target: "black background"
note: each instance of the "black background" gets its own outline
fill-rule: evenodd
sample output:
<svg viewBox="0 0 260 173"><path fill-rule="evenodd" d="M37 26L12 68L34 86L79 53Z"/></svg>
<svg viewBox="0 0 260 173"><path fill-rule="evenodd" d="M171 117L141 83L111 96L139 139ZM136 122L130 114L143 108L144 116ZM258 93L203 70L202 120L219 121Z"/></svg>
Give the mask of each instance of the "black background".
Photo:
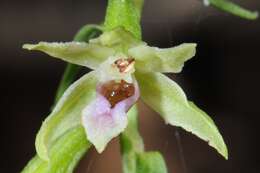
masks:
<svg viewBox="0 0 260 173"><path fill-rule="evenodd" d="M151 45L161 47L168 47L185 42L197 42L198 46L196 57L186 63L184 70L181 74L171 75L183 88L190 99L211 115L223 135L229 149L230 158L227 162L205 143L188 133L180 130L186 165L188 173L226 173L233 172L240 173L244 172L257 173L260 169L258 155L259 110L260 86L259 76L260 72L260 20L252 21L244 20L227 14L210 7L204 7L201 1L193 0L147 0L144 8L143 19L143 39ZM48 114L58 82L65 66L65 63L38 52L29 52L21 49L22 43L34 43L40 41L70 41L77 30L86 23L98 23L102 22L105 11L106 0L77 0L55 1L47 0L43 1L31 0L24 1L16 0L4 1L0 0L0 87L1 143L0 172L14 173L19 172L30 158L35 154L34 145L34 139L42 121ZM184 169L181 164L179 152L174 134L176 128L164 125L162 120L142 103L140 103L141 112L140 121L140 128L145 140L147 150L160 150L165 156L170 173L183 173ZM113 140L105 152L100 156L92 149L80 165L76 172L87 172L91 173L108 172L121 172L121 167L117 140ZM241 1L237 2L246 7L260 10L260 2L256 0Z"/></svg>

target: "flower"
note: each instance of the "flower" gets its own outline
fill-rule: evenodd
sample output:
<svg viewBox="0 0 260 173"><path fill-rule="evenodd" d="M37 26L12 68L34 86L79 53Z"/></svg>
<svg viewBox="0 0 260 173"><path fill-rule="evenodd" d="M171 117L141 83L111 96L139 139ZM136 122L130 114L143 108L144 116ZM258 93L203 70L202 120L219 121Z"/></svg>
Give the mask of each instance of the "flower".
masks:
<svg viewBox="0 0 260 173"><path fill-rule="evenodd" d="M98 152L102 152L107 144L111 139L119 134L126 128L127 124L127 117L126 113L134 104L138 99L140 95L138 85L132 74L134 71L134 60L129 58L120 56L120 58L114 57L109 57L108 60L101 64L97 70L99 74L99 79L98 83L96 87L96 98L83 109L82 114L82 124L86 131L88 140L93 143L96 148Z"/></svg>
<svg viewBox="0 0 260 173"><path fill-rule="evenodd" d="M185 43L175 47L163 49L148 46L145 42L140 41L134 38L130 33L119 27L113 30L105 32L98 38L90 40L89 43L76 42L60 43L53 43L41 42L37 44L25 44L23 47L29 50L40 50L52 56L66 61L93 69L93 71L85 75L69 87L60 100L51 114L44 122L36 138L36 149L39 156L47 161L48 157L48 149L62 134L82 124L86 132L87 138L96 148L98 152L102 152L109 141L121 133L127 127L127 111L133 106L140 96L143 101L162 116L166 122L172 125L179 126L186 130L191 132L206 141L227 159L227 149L222 137L211 118L192 103L188 101L186 96L181 88L177 84L162 73L177 73L181 71L185 62L195 55L196 44L192 43Z"/></svg>

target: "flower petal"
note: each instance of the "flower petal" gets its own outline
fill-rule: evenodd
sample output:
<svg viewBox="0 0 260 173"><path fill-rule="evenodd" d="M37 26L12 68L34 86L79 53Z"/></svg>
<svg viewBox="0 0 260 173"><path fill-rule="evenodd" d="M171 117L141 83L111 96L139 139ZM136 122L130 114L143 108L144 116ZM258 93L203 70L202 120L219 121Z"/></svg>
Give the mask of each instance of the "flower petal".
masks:
<svg viewBox="0 0 260 173"><path fill-rule="evenodd" d="M101 153L104 149L107 144L111 139L115 137L123 131L127 125L127 119L125 111L120 107L122 109L118 109L115 113L111 111L109 102L106 99L106 98L100 95L96 99L96 100L89 105L83 110L82 117L82 121L83 125L85 128L88 138L88 139L96 148L99 153Z"/></svg>
<svg viewBox="0 0 260 173"><path fill-rule="evenodd" d="M104 96L99 93L99 85L97 88L97 95L95 100L91 102L88 106L85 107L82 113L82 123L85 129L87 136L88 140L94 145L100 154L105 148L108 142L113 138L117 136L126 128L127 124L127 118L126 114L132 105L136 102L139 97L139 89L135 81L135 91L134 95L117 103L112 109L111 105L108 100Z"/></svg>
<svg viewBox="0 0 260 173"><path fill-rule="evenodd" d="M90 44L82 42L76 42L72 41L74 42L59 43L53 42L55 43L41 42L37 43L39 44L27 44L23 45L24 50L25 49L32 50L37 50L42 51L53 57L75 64L88 67L92 69L93 69L97 68L100 63L104 61L108 57L114 54L116 52L112 49L98 44Z"/></svg>
<svg viewBox="0 0 260 173"><path fill-rule="evenodd" d="M49 160L49 152L50 148L58 138L71 129L80 124L81 114L83 109L95 96L95 90L97 82L97 76L96 72L90 72L82 77L77 81L72 84L65 92L59 101L50 115L46 118L41 127L37 135L36 140L36 150L39 157L43 160Z"/></svg>
<svg viewBox="0 0 260 173"><path fill-rule="evenodd" d="M188 131L194 134L203 140L208 141L210 146L214 147L217 151L227 159L228 155L227 148L223 139L212 119L208 115L193 104L188 101L184 93L180 87L173 81L165 76L159 73L136 73L137 79L140 85L141 93L141 97L149 106L160 114L164 119L168 123L172 125L179 126Z"/></svg>
<svg viewBox="0 0 260 173"><path fill-rule="evenodd" d="M160 49L156 47L150 47L146 45L142 45L129 49L128 54L136 60L136 64L135 66L137 70L147 72L151 71L152 72L172 72L177 73L181 71L183 67L185 61L189 60L190 59L195 55L196 49L196 44L194 43L185 43L178 46L170 48L162 49Z"/></svg>

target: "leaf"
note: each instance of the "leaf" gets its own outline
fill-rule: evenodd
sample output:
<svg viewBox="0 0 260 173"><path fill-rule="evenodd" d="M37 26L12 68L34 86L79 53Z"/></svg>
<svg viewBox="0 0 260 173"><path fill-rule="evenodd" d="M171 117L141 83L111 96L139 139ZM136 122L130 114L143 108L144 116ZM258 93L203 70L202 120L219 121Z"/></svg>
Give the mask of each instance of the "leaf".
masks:
<svg viewBox="0 0 260 173"><path fill-rule="evenodd" d="M231 2L227 0L207 0L205 1L220 9L227 12L245 19L254 20L258 18L258 13L257 11L253 11L253 12L241 7L238 5Z"/></svg>
<svg viewBox="0 0 260 173"><path fill-rule="evenodd" d="M137 164L136 173L167 173L167 168L164 160L162 156L159 152L147 152L143 153L137 154Z"/></svg>
<svg viewBox="0 0 260 173"><path fill-rule="evenodd" d="M75 41L84 42L88 41L92 38L94 38L99 35L103 33L102 32L103 28L101 26L92 24L88 24L80 28L80 30L75 34L77 35L75 35L73 40Z"/></svg>
<svg viewBox="0 0 260 173"><path fill-rule="evenodd" d="M24 50L25 49L32 50L38 50L47 53L47 54L56 58L61 59L67 62L79 65L88 67L92 69L93 69L97 68L99 64L115 53L113 49L101 45L95 44L90 44L82 42L78 42L72 41L74 42L58 43L56 42L52 43L44 42L40 42L37 44L27 44L23 45Z"/></svg>
<svg viewBox="0 0 260 173"><path fill-rule="evenodd" d="M141 97L148 105L162 116L166 122L172 125L181 127L186 130L194 134L205 141L209 142L209 145L216 149L219 153L227 159L228 155L227 149L222 137L212 119L205 113L191 103L189 103L184 93L180 87L173 81L164 75L159 73L136 73L136 77L139 83L141 92Z"/></svg>
<svg viewBox="0 0 260 173"><path fill-rule="evenodd" d="M196 49L196 44L192 43L185 43L178 46L170 48L162 49L160 49L156 47L150 47L146 45L142 45L135 47L131 48L128 52L130 56L135 58L136 62L135 68L136 67L139 71L152 72L173 72L177 73L181 71L184 65L184 62L190 59L195 55Z"/></svg>
<svg viewBox="0 0 260 173"><path fill-rule="evenodd" d="M92 145L86 140L86 136L84 130L81 126L77 126L66 133L57 140L52 146L50 150L50 157L49 162L41 160L38 156L35 156L28 164L23 170L21 173L58 173L56 172L63 173L72 173L74 169L80 160L80 159L90 147Z"/></svg>
<svg viewBox="0 0 260 173"><path fill-rule="evenodd" d="M82 77L68 88L55 107L53 111L45 120L42 125L40 130L37 135L36 140L36 150L40 158L44 160L49 160L49 150L52 145L59 137L72 128L76 127L80 124L81 114L83 109L95 96L95 92L97 80L96 73L94 72L90 72Z"/></svg>
<svg viewBox="0 0 260 173"><path fill-rule="evenodd" d="M137 8L135 7L136 1L135 3L131 0L109 0L108 3L105 20L104 24L106 32L114 29L118 27L124 27L124 29L132 33L137 39L141 39L141 35L140 18L140 13L137 9L141 10L141 8Z"/></svg>

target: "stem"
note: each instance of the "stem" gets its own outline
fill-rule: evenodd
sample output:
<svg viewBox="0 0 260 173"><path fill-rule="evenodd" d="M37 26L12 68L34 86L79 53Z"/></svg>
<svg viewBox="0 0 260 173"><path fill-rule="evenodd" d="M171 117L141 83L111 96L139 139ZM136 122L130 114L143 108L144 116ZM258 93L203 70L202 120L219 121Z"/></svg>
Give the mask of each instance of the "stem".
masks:
<svg viewBox="0 0 260 173"><path fill-rule="evenodd" d="M56 104L65 91L74 80L79 71L81 67L77 65L69 63L67 63L66 67L63 74L62 78L59 84L58 89L57 89L54 103Z"/></svg>
<svg viewBox="0 0 260 173"><path fill-rule="evenodd" d="M126 30L132 33L137 39L141 39L141 28L140 23L142 4L143 6L143 0L108 0L108 4L104 24L105 30L111 30L117 27L122 27Z"/></svg>
<svg viewBox="0 0 260 173"><path fill-rule="evenodd" d="M144 0L133 0L134 4L140 15L141 18L141 15L144 3Z"/></svg>
<svg viewBox="0 0 260 173"><path fill-rule="evenodd" d="M229 1L225 0L207 0L208 2L217 8L232 14L240 17L245 19L254 20L258 18L258 12L256 11L251 11L241 7L238 5Z"/></svg>

